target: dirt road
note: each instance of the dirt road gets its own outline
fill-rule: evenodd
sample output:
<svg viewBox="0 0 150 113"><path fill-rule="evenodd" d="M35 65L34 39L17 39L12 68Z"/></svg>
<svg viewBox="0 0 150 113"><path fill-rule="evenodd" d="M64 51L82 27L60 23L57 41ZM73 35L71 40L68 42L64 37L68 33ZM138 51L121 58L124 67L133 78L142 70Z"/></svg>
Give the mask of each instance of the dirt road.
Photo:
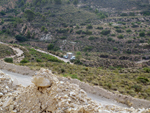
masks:
<svg viewBox="0 0 150 113"><path fill-rule="evenodd" d="M68 62L70 62L72 64L69 59L65 59L58 56L54 55L50 53L39 49L34 49L37 51L43 53L48 54L52 56L56 57L61 60L67 63Z"/></svg>

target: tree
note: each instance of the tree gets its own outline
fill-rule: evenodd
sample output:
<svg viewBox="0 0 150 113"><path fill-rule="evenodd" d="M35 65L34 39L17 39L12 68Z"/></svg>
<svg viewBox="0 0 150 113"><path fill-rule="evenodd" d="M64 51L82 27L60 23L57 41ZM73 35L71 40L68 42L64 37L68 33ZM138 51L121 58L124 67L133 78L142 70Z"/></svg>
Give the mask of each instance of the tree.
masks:
<svg viewBox="0 0 150 113"><path fill-rule="evenodd" d="M34 12L30 10L26 10L24 14L25 14L25 18L26 17L28 21L32 21L35 17L35 13Z"/></svg>
<svg viewBox="0 0 150 113"><path fill-rule="evenodd" d="M27 41L26 37L25 37L21 35L17 35L15 36L16 40L19 40L17 41L22 42Z"/></svg>

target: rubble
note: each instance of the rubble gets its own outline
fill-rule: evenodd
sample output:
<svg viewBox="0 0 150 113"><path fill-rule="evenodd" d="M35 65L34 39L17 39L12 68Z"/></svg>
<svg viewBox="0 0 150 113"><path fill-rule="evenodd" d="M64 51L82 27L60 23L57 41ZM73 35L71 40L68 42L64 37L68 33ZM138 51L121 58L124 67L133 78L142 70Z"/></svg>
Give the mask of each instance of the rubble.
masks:
<svg viewBox="0 0 150 113"><path fill-rule="evenodd" d="M12 94L9 94L3 95L2 100L0 97L0 113L116 113L114 112L123 113L149 113L150 109L142 109L126 108L110 105L102 105L88 98L86 92L79 87L79 86L75 84L71 84L68 82L63 82L58 80L56 76L51 73L51 71L45 69L41 69L33 78L32 80L33 84L27 87L23 87L17 88L19 90L15 90L10 93ZM5 89L8 93L11 88L11 85L9 85L9 82L3 82L5 86ZM7 77L4 73L2 75L0 72L0 78L4 78L0 80L9 80L11 84L12 84L12 82L9 77L9 79ZM5 94L5 91L1 92L2 88L0 88L0 92Z"/></svg>

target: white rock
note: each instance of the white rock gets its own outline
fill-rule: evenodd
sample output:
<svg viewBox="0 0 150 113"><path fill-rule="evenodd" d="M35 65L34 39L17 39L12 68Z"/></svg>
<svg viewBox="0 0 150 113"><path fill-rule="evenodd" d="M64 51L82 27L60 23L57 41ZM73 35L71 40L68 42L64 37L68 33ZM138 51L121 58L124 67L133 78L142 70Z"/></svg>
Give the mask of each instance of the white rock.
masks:
<svg viewBox="0 0 150 113"><path fill-rule="evenodd" d="M2 95L4 94L0 92L0 97L4 96Z"/></svg>

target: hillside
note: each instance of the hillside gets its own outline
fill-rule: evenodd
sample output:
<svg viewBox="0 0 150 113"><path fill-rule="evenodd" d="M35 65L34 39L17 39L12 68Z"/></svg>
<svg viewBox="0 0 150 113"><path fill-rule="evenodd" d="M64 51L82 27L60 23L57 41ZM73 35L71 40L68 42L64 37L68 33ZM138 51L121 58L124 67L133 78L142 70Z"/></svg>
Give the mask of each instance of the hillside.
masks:
<svg viewBox="0 0 150 113"><path fill-rule="evenodd" d="M150 75L149 77L150 69L150 7L149 0L78 0L11 0L0 0L0 41L11 44L23 51L23 58L15 62L18 65L27 66L34 70L39 70L41 67L48 68L59 76L70 77L74 79L78 79L82 81L87 82L93 85L99 86L116 93L120 93L125 95L129 95L133 97L150 100ZM56 58L48 54L37 51L36 49L40 49L63 58L66 53L70 51L76 56L76 59L69 62L65 63L58 58ZM0 50L1 58L7 57L7 55L12 55L13 53L9 47L1 47Z"/></svg>

